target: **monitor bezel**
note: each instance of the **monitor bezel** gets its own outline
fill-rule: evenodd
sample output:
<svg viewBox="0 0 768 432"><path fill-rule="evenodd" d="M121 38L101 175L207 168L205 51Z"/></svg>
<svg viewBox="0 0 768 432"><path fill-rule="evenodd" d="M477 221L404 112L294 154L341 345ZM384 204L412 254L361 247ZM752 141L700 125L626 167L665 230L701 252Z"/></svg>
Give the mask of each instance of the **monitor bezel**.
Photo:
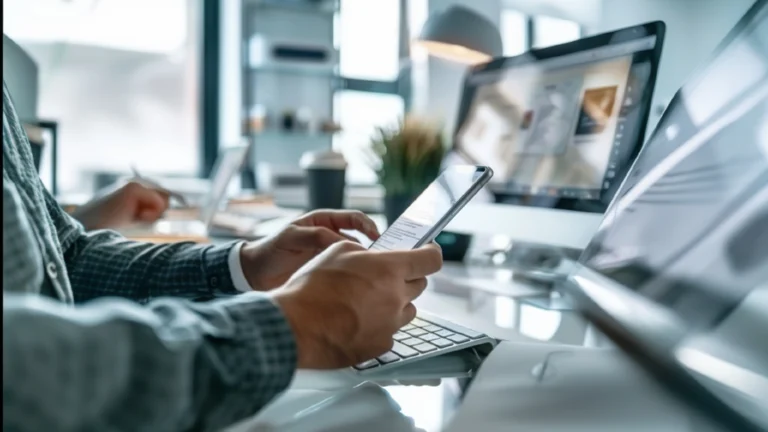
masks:
<svg viewBox="0 0 768 432"><path fill-rule="evenodd" d="M468 163L477 164L475 160L460 149L456 138L471 107L473 94L471 80L474 75L530 64L553 58L649 37L655 36L655 43L650 55L651 68L648 85L639 103L640 111L638 140L630 150L626 165L619 170L618 178L623 178L640 151L644 141L651 110L651 104L655 88L666 28L665 22L653 21L634 26L622 28L558 45L537 49L533 49L517 56L499 57L487 62L470 67L464 75L461 98L453 134L454 142L451 150ZM489 185L489 189L494 195L496 202L503 204L506 199L515 198L523 200L527 204L513 204L522 206L593 213L604 213L613 197L609 190L602 189L603 196L598 199L559 197L554 205L537 203L540 195L511 193ZM613 191L618 190L614 186Z"/></svg>

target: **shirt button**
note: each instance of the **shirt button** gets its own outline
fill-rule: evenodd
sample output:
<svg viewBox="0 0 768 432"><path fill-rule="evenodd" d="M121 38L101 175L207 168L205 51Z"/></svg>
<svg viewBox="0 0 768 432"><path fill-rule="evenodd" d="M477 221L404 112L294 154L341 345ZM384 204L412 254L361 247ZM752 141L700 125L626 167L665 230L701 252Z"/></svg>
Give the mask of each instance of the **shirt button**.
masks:
<svg viewBox="0 0 768 432"><path fill-rule="evenodd" d="M53 262L47 264L46 269L48 276L53 279L57 278L58 274L58 272L55 263L51 263Z"/></svg>

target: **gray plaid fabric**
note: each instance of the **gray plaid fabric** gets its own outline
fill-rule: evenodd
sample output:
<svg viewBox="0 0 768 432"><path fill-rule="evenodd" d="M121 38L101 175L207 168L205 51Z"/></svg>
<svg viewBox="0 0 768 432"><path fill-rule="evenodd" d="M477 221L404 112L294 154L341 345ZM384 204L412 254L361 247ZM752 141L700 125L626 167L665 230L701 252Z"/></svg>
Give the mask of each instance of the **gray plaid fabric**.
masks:
<svg viewBox="0 0 768 432"><path fill-rule="evenodd" d="M236 293L227 263L232 244L218 246L189 244L156 245L130 241L111 231L88 233L59 207L42 185L34 167L30 150L3 82L3 431L149 431L216 430L256 412L290 384L296 365L296 350L292 332L278 307L266 296L252 292L206 303L194 303L186 299Z"/></svg>

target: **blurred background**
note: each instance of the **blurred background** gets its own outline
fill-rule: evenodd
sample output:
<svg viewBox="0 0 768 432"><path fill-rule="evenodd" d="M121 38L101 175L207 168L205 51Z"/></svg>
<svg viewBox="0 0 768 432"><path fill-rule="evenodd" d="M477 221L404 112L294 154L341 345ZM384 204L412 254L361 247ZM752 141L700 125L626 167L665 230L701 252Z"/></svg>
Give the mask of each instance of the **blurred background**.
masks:
<svg viewBox="0 0 768 432"><path fill-rule="evenodd" d="M221 147L248 139L254 144L244 176L244 187L263 189L269 181L263 177L280 170L295 170L302 152L332 147L342 152L349 163L347 184L376 186L376 177L362 153L376 127L395 121L406 112L422 113L440 122L446 131L452 132L465 65L430 57L422 49L409 46L431 13L459 3L483 15L498 27L507 56L650 20L663 19L668 28L650 122L651 128L664 106L694 66L700 63L752 2L748 0L374 0L228 0L4 0L4 32L30 54L39 66L39 117L58 124L56 189L59 195L89 192L128 172L132 164L144 173L166 177L208 176ZM318 65L286 64L259 57L259 45L283 41L326 47L332 54ZM292 117L300 127L288 128Z"/></svg>

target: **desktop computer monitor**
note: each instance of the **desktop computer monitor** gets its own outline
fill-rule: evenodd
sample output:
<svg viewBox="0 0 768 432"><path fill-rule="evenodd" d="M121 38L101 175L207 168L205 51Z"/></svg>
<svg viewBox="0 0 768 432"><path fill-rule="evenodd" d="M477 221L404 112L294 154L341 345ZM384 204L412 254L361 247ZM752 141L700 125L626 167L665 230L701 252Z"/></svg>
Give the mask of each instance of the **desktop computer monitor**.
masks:
<svg viewBox="0 0 768 432"><path fill-rule="evenodd" d="M664 35L664 23L652 22L510 57L499 58L471 68L465 78L453 148L446 159L447 163L470 163L490 166L495 172L494 179L479 201L512 205L504 210L481 204L483 215L504 214L503 219L491 224L508 227L507 233L515 240L582 249L596 229L617 188L640 149L644 138Z"/></svg>

